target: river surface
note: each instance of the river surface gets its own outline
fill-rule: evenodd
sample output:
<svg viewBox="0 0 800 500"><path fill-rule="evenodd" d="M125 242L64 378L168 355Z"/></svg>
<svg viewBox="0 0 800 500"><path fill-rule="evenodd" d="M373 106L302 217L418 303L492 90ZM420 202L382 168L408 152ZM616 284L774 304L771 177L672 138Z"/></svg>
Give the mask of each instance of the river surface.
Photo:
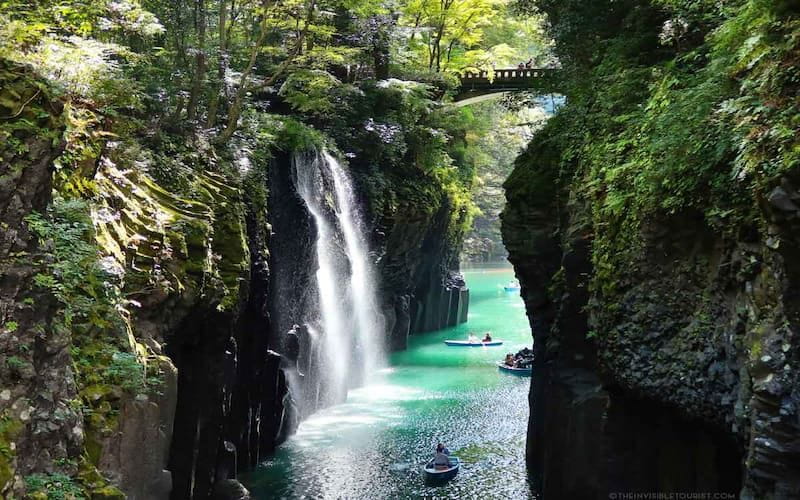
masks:
<svg viewBox="0 0 800 500"><path fill-rule="evenodd" d="M495 365L504 355L530 345L531 338L523 303L517 292L505 292L502 287L514 278L511 268L487 268L465 271L471 295L468 323L451 328L410 337L408 350L391 355L390 366L375 374L367 386L350 391L346 402L318 412L302 423L294 436L278 448L274 457L263 464L245 480L256 499L290 498L357 499L453 498L531 498L524 459L525 437L528 413L527 396L530 379L501 373ZM431 457L437 441L442 441L463 461L458 477L443 486L425 486L420 466ZM463 348L444 346L443 339L466 339L468 332L481 333L488 330L505 344L498 347Z"/></svg>

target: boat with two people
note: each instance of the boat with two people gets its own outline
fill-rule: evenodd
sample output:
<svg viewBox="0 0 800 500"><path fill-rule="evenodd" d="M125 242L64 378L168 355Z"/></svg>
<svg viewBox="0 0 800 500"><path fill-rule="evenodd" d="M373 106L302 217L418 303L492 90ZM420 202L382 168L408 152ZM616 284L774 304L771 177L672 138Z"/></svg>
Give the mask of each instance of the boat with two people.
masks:
<svg viewBox="0 0 800 500"><path fill-rule="evenodd" d="M472 333L469 334L468 340L464 341L456 340L445 340L444 343L449 346L464 347L473 347L496 346L503 345L503 340L494 340L491 335L491 332L485 332L484 337L480 340Z"/></svg>

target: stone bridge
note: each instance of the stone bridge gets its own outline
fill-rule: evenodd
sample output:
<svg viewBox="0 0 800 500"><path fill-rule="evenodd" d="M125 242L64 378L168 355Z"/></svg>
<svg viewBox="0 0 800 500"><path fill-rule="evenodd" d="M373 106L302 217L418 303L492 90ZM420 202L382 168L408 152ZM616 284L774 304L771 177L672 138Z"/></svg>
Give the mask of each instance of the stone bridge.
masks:
<svg viewBox="0 0 800 500"><path fill-rule="evenodd" d="M522 91L531 91L545 93L554 93L556 84L557 69L547 68L510 68L506 69L495 69L492 79L488 71L482 71L478 73L465 73L460 79L461 85L453 101L460 106L471 104L484 100L498 97L509 92Z"/></svg>

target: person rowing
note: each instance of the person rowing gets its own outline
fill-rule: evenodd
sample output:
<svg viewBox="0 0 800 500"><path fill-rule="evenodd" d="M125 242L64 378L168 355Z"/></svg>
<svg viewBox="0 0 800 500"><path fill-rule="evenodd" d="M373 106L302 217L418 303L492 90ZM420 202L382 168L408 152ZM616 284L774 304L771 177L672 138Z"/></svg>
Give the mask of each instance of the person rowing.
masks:
<svg viewBox="0 0 800 500"><path fill-rule="evenodd" d="M436 469L445 469L450 467L449 450L441 443L437 443L436 452L433 463Z"/></svg>
<svg viewBox="0 0 800 500"><path fill-rule="evenodd" d="M492 342L492 338L490 332L486 332L482 342Z"/></svg>

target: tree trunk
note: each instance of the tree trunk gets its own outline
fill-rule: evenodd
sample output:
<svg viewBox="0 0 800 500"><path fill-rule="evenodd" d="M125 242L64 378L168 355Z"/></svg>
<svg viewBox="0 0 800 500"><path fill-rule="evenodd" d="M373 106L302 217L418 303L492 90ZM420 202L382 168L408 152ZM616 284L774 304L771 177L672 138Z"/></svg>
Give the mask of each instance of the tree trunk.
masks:
<svg viewBox="0 0 800 500"><path fill-rule="evenodd" d="M198 105L203 86L203 82L205 78L206 66L205 42L206 28L206 21L205 0L196 0L196 28L198 40L195 59L196 63L195 73L187 107L187 116L188 120L192 121L196 119Z"/></svg>
<svg viewBox="0 0 800 500"><path fill-rule="evenodd" d="M239 119L241 115L244 98L248 91L248 83L259 52L266 39L267 32L266 26L262 26L262 30L258 40L253 47L247 67L242 75L237 93L228 115L227 126L217 138L215 142L223 144L230 140L237 128ZM316 0L311 0L308 11L305 25L299 34L293 52L281 64L275 71L272 76L256 88L263 88L272 85L277 79L288 67L291 63L301 52L305 41L316 4Z"/></svg>
<svg viewBox="0 0 800 500"><path fill-rule="evenodd" d="M222 95L225 89L225 77L228 63L227 42L228 31L226 27L227 21L227 2L224 0L220 0L219 5L219 42L218 81L209 106L206 127L211 129L215 125L220 101L222 100Z"/></svg>

